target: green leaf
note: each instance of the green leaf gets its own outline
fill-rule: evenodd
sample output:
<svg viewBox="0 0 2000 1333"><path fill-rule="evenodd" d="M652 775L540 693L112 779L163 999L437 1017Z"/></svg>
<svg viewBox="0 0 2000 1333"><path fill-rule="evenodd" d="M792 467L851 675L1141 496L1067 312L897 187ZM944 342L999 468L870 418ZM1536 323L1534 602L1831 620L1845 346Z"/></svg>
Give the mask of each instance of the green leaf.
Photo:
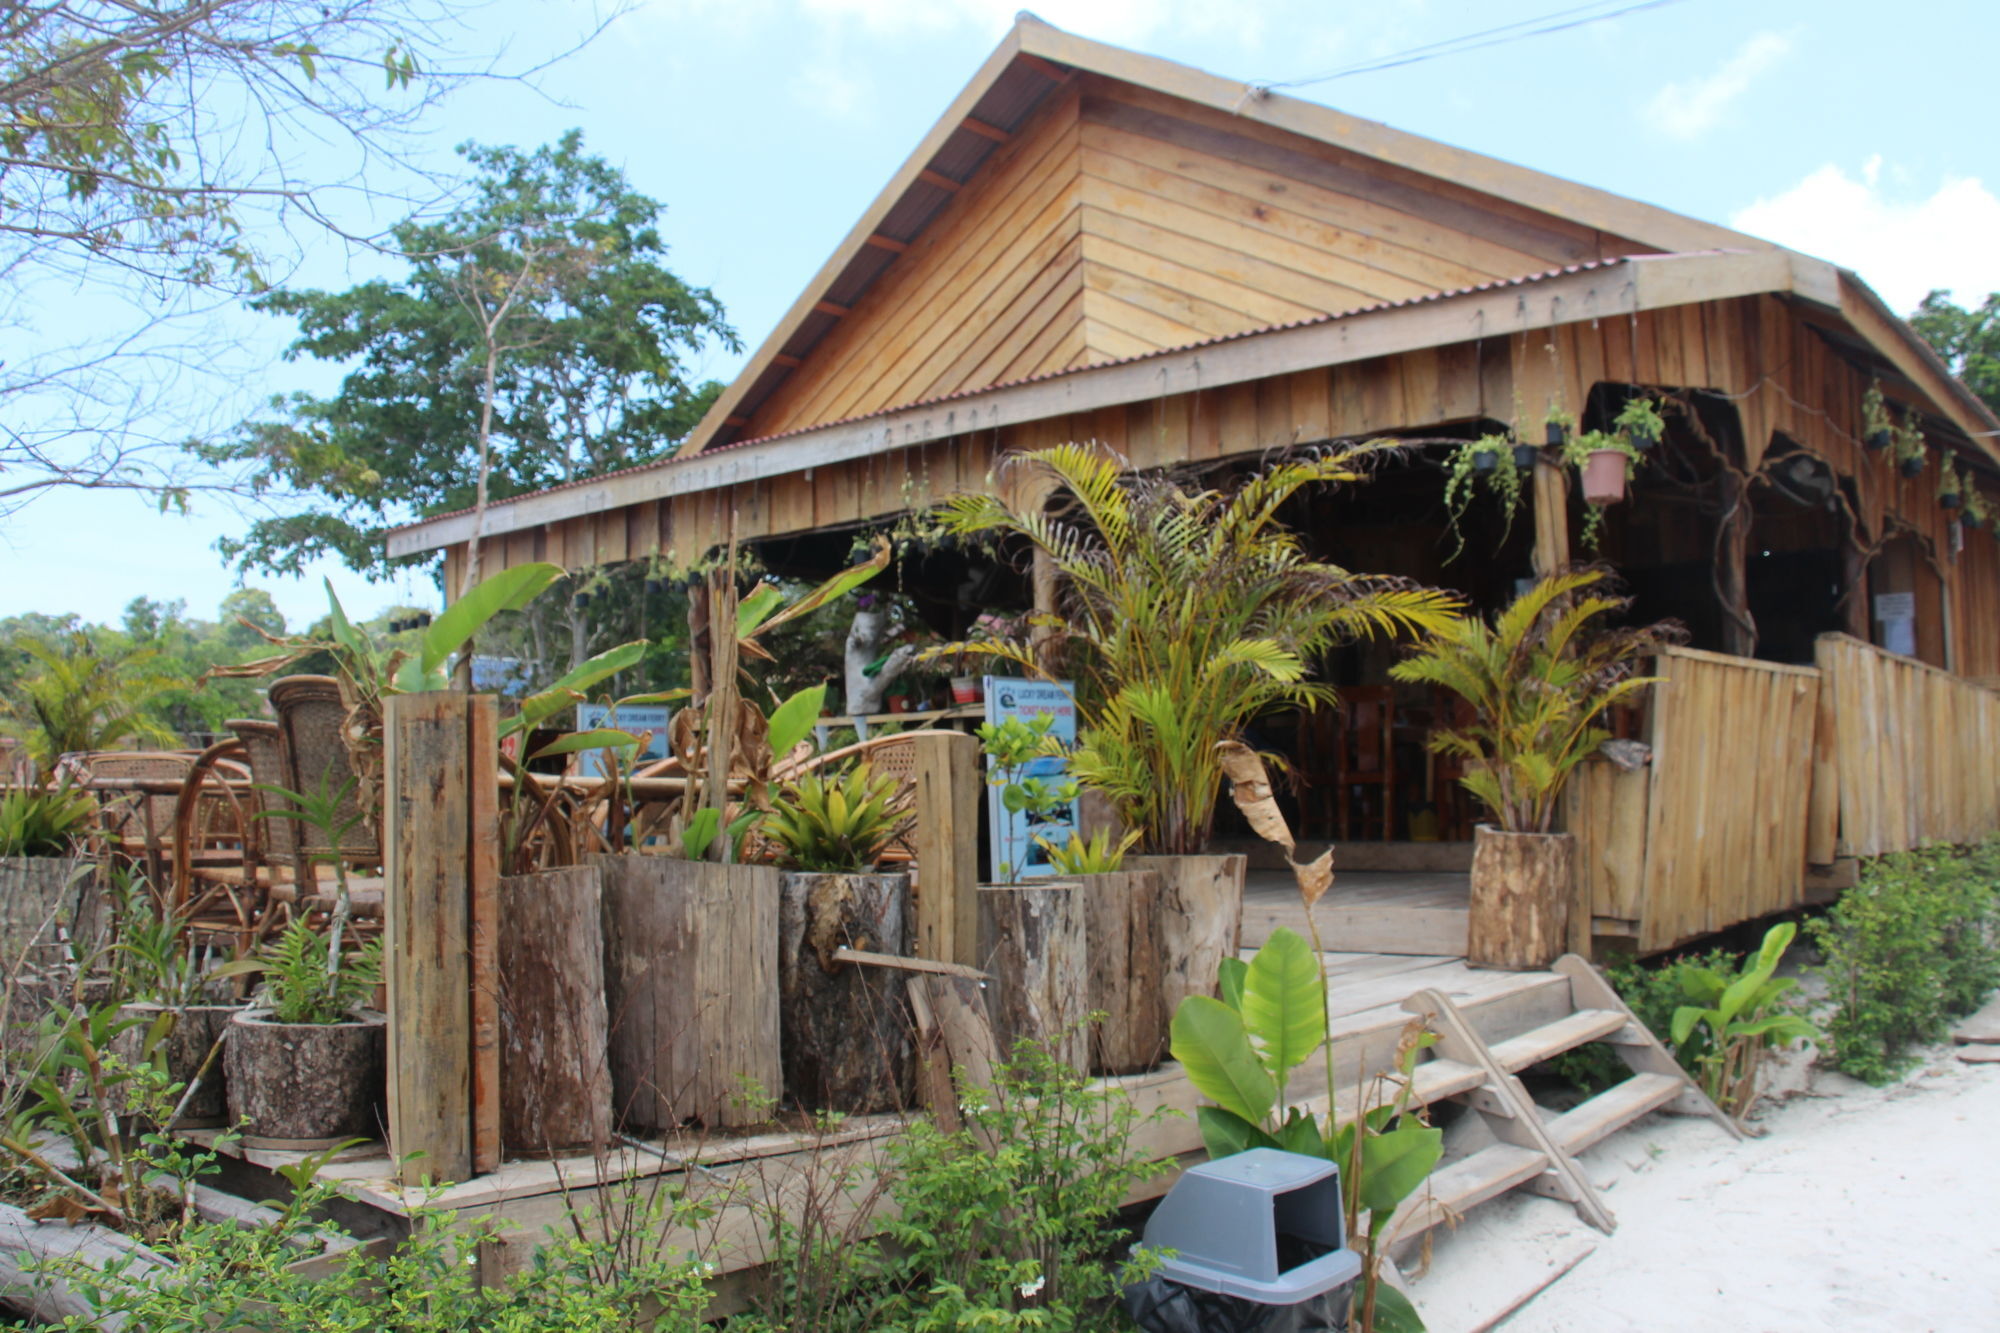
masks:
<svg viewBox="0 0 2000 1333"><path fill-rule="evenodd" d="M799 691L785 700L773 712L768 723L768 741L773 759L782 759L811 734L822 710L826 689L823 684Z"/></svg>
<svg viewBox="0 0 2000 1333"><path fill-rule="evenodd" d="M1219 1001L1205 996L1191 996L1184 1000L1171 1023L1171 1050L1198 1091L1229 1111L1256 1125L1266 1122L1276 1098L1277 1087L1253 1050L1242 1016Z"/></svg>
<svg viewBox="0 0 2000 1333"><path fill-rule="evenodd" d="M783 592L774 584L766 582L760 584L750 595L739 602L737 613L737 634L740 639L756 632L764 620L770 616L784 600Z"/></svg>
<svg viewBox="0 0 2000 1333"><path fill-rule="evenodd" d="M1671 1023L1671 1035L1673 1043L1678 1046L1687 1041L1697 1025L1705 1019L1712 1011L1695 1006L1680 1006L1676 1010Z"/></svg>
<svg viewBox="0 0 2000 1333"><path fill-rule="evenodd" d="M1258 1147L1278 1148L1284 1146L1260 1128L1232 1112L1213 1106L1197 1107L1197 1123L1202 1139L1211 1159L1219 1159Z"/></svg>
<svg viewBox="0 0 2000 1333"><path fill-rule="evenodd" d="M712 807L705 807L696 811L687 819L682 836L682 851L687 860L702 860L713 843L720 828L721 818L720 812Z"/></svg>
<svg viewBox="0 0 2000 1333"><path fill-rule="evenodd" d="M1222 1001L1230 1007L1240 1012L1248 969L1248 964L1238 957L1230 956L1220 960L1218 982Z"/></svg>
<svg viewBox="0 0 2000 1333"><path fill-rule="evenodd" d="M1315 1157L1325 1157L1328 1151L1320 1132L1317 1120L1309 1113L1298 1108L1291 1108L1283 1125L1276 1136L1277 1146L1292 1152Z"/></svg>
<svg viewBox="0 0 2000 1333"><path fill-rule="evenodd" d="M640 737L630 732L613 728L601 728L570 733L537 750L528 757L532 760L597 749L636 747L640 744Z"/></svg>
<svg viewBox="0 0 2000 1333"><path fill-rule="evenodd" d="M604 680L636 664L643 658L647 644L642 640L620 645L590 658L563 675L547 689L526 698L517 714L501 727L499 734L503 737L533 728L576 702L578 695Z"/></svg>
<svg viewBox="0 0 2000 1333"><path fill-rule="evenodd" d="M1386 1224L1396 1207L1419 1187L1431 1172L1443 1153L1442 1130L1410 1121L1389 1132L1369 1136L1362 1145L1363 1175L1360 1187L1360 1201L1371 1215L1371 1225Z"/></svg>
<svg viewBox="0 0 2000 1333"><path fill-rule="evenodd" d="M557 565L546 563L531 563L504 570L482 581L445 609L426 630L421 641L420 658L425 675L439 670L450 656L456 652L499 613L521 609L564 574Z"/></svg>
<svg viewBox="0 0 2000 1333"><path fill-rule="evenodd" d="M360 654L368 652L366 642L349 620L329 578L325 578L324 582L329 602L331 630L335 641L348 651Z"/></svg>
<svg viewBox="0 0 2000 1333"><path fill-rule="evenodd" d="M1283 1089L1287 1073L1312 1055L1326 1037L1326 1009L1319 958L1301 936L1286 927L1275 930L1249 963L1241 1001L1242 1017L1265 1068Z"/></svg>
<svg viewBox="0 0 2000 1333"><path fill-rule="evenodd" d="M1404 1293L1387 1282L1377 1282L1375 1290L1375 1316L1372 1333L1425 1333L1426 1327L1414 1305Z"/></svg>

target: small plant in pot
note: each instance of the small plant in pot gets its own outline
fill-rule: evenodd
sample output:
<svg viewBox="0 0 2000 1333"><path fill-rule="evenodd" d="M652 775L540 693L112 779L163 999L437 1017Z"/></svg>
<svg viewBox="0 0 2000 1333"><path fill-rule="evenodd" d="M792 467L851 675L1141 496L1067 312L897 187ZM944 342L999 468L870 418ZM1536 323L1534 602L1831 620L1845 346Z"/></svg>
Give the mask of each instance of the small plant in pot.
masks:
<svg viewBox="0 0 2000 1333"><path fill-rule="evenodd" d="M1910 413L1895 431L1894 455L1899 473L1905 478L1915 478L1921 474L1927 462L1928 452L1926 437L1914 413Z"/></svg>
<svg viewBox="0 0 2000 1333"><path fill-rule="evenodd" d="M298 918L258 956L217 968L219 976L261 972L263 979L249 1007L236 1014L229 1025L225 1059L228 1110L252 1147L324 1147L354 1137L374 1137L383 1089L386 1020L381 1014L364 1009L381 979L379 939L352 950Z"/></svg>
<svg viewBox="0 0 2000 1333"><path fill-rule="evenodd" d="M779 909L780 1037L786 1092L804 1106L856 1114L898 1109L907 1104L911 1078L909 1030L902 974L888 966L836 957L842 948L862 954L900 956L908 953L911 919L908 875L879 872L881 861L914 825L914 792L909 783L860 765L823 775L814 772L779 785L758 831L773 847L775 862L784 868Z"/></svg>
<svg viewBox="0 0 2000 1333"><path fill-rule="evenodd" d="M1947 459L1939 468L1938 502L1940 507L1948 511L1957 511L1964 507L1965 489L1957 466Z"/></svg>
<svg viewBox="0 0 2000 1333"><path fill-rule="evenodd" d="M204 967L202 955L182 914L165 911L132 913L123 924L116 958L127 998L120 1015L135 1022L120 1039L119 1050L130 1062L146 1057L167 1080L184 1088L173 1120L166 1129L212 1127L226 1123L226 1079L222 1048L228 1025L242 1009L226 979L215 980Z"/></svg>
<svg viewBox="0 0 2000 1333"><path fill-rule="evenodd" d="M1443 497L1448 523L1456 544L1450 556L1454 558L1464 549L1459 524L1475 493L1482 488L1488 491L1501 506L1505 524L1502 538L1503 542L1521 505L1524 493L1524 473L1519 464L1518 452L1525 448L1531 468L1535 449L1516 444L1507 433L1493 433L1455 446L1446 465L1446 480Z"/></svg>
<svg viewBox="0 0 2000 1333"><path fill-rule="evenodd" d="M1987 527L1992 519L1991 507L1974 481L1968 479L1964 484L1963 507L1963 522L1969 527L1976 529Z"/></svg>
<svg viewBox="0 0 2000 1333"><path fill-rule="evenodd" d="M1564 446L1564 460L1579 471L1585 505L1581 540L1586 548L1595 550L1600 540L1604 509L1625 499L1631 469L1641 461L1641 453L1621 430L1609 432L1593 430L1573 434Z"/></svg>
<svg viewBox="0 0 2000 1333"><path fill-rule="evenodd" d="M1872 381L1862 401L1863 431L1862 440L1865 450L1877 452L1890 448L1895 439L1896 431L1878 382Z"/></svg>
<svg viewBox="0 0 2000 1333"><path fill-rule="evenodd" d="M1433 750L1467 761L1463 785L1490 810L1493 822L1476 827L1468 962L1525 971L1545 967L1564 950L1573 880L1574 836L1553 831L1560 798L1571 773L1611 735L1599 723L1611 707L1639 696L1653 680L1633 673L1638 660L1660 649L1672 635L1670 627L1610 628L1603 623L1629 604L1602 591L1605 571L1587 570L1549 575L1488 622L1471 617L1440 630L1390 671L1394 680L1449 689L1470 704L1474 720L1465 728L1440 731L1430 740Z"/></svg>

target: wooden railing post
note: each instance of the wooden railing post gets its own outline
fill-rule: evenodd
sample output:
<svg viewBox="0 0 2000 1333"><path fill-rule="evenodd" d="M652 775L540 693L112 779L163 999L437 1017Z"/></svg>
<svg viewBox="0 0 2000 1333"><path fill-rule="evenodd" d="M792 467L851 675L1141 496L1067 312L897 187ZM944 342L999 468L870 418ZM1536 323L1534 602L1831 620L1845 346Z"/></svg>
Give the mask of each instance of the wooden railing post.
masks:
<svg viewBox="0 0 2000 1333"><path fill-rule="evenodd" d="M956 732L913 736L917 825L911 839L919 873L914 895L915 955L933 960L976 966L978 852L980 787L979 744L973 737Z"/></svg>
<svg viewBox="0 0 2000 1333"><path fill-rule="evenodd" d="M390 1145L406 1184L459 1182L473 1175L475 1039L472 954L475 891L488 894L497 868L497 782L493 749L496 709L493 698L444 691L391 697L385 702L385 969L388 992L388 1113Z"/></svg>

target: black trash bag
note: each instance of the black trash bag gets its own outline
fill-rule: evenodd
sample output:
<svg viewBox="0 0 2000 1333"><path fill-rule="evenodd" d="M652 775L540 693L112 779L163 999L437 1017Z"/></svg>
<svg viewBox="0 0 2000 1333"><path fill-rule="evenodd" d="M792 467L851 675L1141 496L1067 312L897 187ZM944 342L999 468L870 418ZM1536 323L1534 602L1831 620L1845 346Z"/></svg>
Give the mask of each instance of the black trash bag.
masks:
<svg viewBox="0 0 2000 1333"><path fill-rule="evenodd" d="M1350 1283L1293 1305L1273 1306L1230 1295L1198 1290L1157 1275L1125 1289L1125 1308L1144 1333L1343 1333L1347 1329L1352 1287Z"/></svg>

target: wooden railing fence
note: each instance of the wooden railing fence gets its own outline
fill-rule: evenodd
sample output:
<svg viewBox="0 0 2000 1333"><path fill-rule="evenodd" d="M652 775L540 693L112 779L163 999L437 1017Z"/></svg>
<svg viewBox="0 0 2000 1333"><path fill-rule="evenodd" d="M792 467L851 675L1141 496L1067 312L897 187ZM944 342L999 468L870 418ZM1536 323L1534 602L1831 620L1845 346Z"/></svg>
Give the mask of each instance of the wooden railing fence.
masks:
<svg viewBox="0 0 2000 1333"><path fill-rule="evenodd" d="M1822 680L1821 718L1815 768L1821 776L1815 795L1811 859L1822 864L1841 856L1875 856L1936 842L1958 844L1976 841L2000 827L2000 691L1839 633L1820 637L1815 654Z"/></svg>

